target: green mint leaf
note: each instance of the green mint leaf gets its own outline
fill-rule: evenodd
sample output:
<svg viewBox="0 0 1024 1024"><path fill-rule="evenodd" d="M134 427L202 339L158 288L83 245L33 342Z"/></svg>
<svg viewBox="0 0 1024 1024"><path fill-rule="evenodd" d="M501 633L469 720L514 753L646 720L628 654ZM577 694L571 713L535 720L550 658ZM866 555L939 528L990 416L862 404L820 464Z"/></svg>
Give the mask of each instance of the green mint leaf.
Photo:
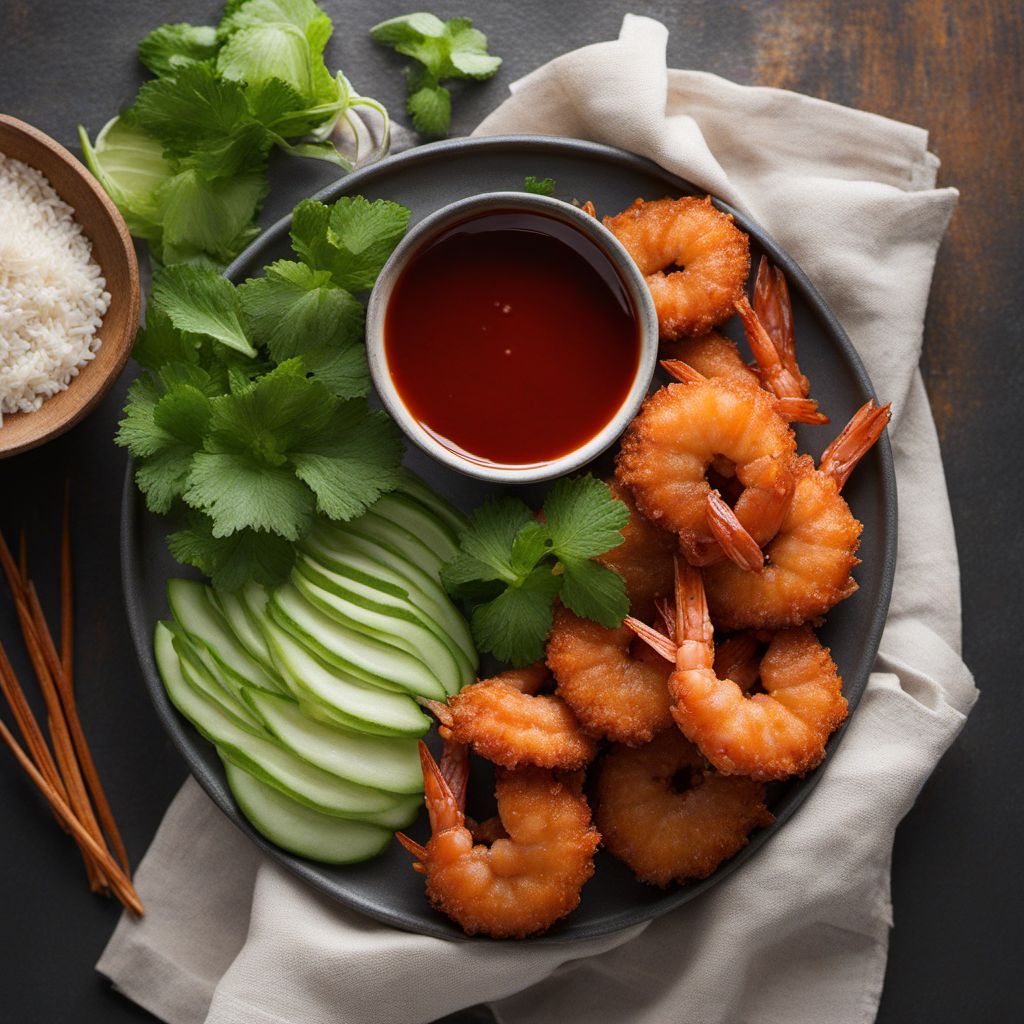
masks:
<svg viewBox="0 0 1024 1024"><path fill-rule="evenodd" d="M545 642L551 627L553 616L552 605L561 585L561 579L552 574L550 566L541 566L524 579L520 586L509 586L498 597L476 608L472 614L471 626L475 642L482 651L489 651L502 660L517 666L528 664L543 657Z"/></svg>
<svg viewBox="0 0 1024 1024"><path fill-rule="evenodd" d="M416 88L409 91L406 106L416 130L425 135L438 136L447 135L450 128L451 114L451 96L449 90L432 79L428 76L423 76L426 80Z"/></svg>
<svg viewBox="0 0 1024 1024"><path fill-rule="evenodd" d="M327 271L317 271L302 263L282 260L266 268L266 277L249 279L237 289L255 344L265 347L277 362L302 356L304 366L341 398L358 397L369 391L369 374L363 345L364 307L346 291L335 284Z"/></svg>
<svg viewBox="0 0 1024 1024"><path fill-rule="evenodd" d="M249 341L242 320L241 308L237 292L231 283L214 271L192 266L182 265L167 268L158 275L154 283L151 302L178 330L210 338L253 358L257 354Z"/></svg>
<svg viewBox="0 0 1024 1024"><path fill-rule="evenodd" d="M295 550L291 542L274 534L245 529L238 531L227 537L214 537L208 517L193 514L191 525L186 529L175 532L168 537L168 545L172 554L178 561L195 566L210 577L217 589L233 592L252 580L266 586L274 586L286 580L294 564Z"/></svg>
<svg viewBox="0 0 1024 1024"><path fill-rule="evenodd" d="M622 577L606 567L588 558L563 558L564 576L560 596L562 603L578 616L590 619L608 628L619 627L629 611L629 603Z"/></svg>
<svg viewBox="0 0 1024 1024"><path fill-rule="evenodd" d="M384 412L370 412L364 401L352 400L338 404L329 422L319 434L293 447L288 455L297 475L316 495L318 510L332 519L348 520L363 512L384 493L395 488L400 479L401 439L396 426Z"/></svg>
<svg viewBox="0 0 1024 1024"><path fill-rule="evenodd" d="M446 27L447 35L450 40L450 59L452 67L459 77L485 79L494 75L502 63L501 58L487 54L487 37L473 26L469 18L454 18L449 20Z"/></svg>
<svg viewBox="0 0 1024 1024"><path fill-rule="evenodd" d="M556 187L556 180L550 177L544 178L540 178L533 176L526 176L524 180L524 191L539 195L550 196L554 194Z"/></svg>
<svg viewBox="0 0 1024 1024"><path fill-rule="evenodd" d="M370 202L360 196L340 198L330 209L328 228L328 240L338 253L330 270L339 286L353 290L368 290L372 288L381 269L404 234L408 225L410 211L400 204L385 200Z"/></svg>
<svg viewBox="0 0 1024 1024"><path fill-rule="evenodd" d="M157 76L170 75L180 68L189 64L214 59L218 48L216 29L209 26L197 26L186 23L163 24L152 31L139 42L138 52L140 61Z"/></svg>
<svg viewBox="0 0 1024 1024"><path fill-rule="evenodd" d="M623 542L621 531L629 521L629 510L624 503L613 498L607 485L589 475L575 478L559 480L547 494L544 504L545 517L555 553L562 559L597 556Z"/></svg>

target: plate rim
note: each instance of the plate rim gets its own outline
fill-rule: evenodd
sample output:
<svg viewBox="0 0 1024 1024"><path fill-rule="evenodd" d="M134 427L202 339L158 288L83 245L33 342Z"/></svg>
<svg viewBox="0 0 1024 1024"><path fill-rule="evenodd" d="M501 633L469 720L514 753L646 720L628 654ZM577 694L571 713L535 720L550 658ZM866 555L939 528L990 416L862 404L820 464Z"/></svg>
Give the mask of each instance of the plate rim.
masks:
<svg viewBox="0 0 1024 1024"><path fill-rule="evenodd" d="M146 687L160 722L186 763L191 775L232 823L276 863L337 902L404 931L449 940L518 946L520 940L499 940L453 933L447 921L438 921L437 927L407 920L402 913L339 889L335 883L323 877L318 864L290 855L260 835L241 814L224 782L210 773L196 752L195 739L206 742L170 703L156 669L149 627L142 613L136 522L144 510L134 483L134 463L128 459L123 484L120 518L120 571L129 630ZM554 136L517 134L458 138L423 144L350 172L306 198L331 201L396 168L426 164L466 149L529 149L583 154L672 181L682 193L699 194L707 192L644 156L601 143ZM759 831L744 848L705 879L666 890L660 898L607 916L567 934L557 931L532 937L529 942L563 946L649 922L690 902L741 867L773 838L815 789L842 738L867 686L867 678L850 703L850 714L828 743L824 759L791 794L771 825ZM759 224L729 204L712 196L715 206L734 217L738 225L752 236L803 292L814 313L837 344L860 390L878 399L862 359L832 310L796 261ZM880 462L883 528L880 590L862 646L876 658L893 591L897 552L898 498L892 447L887 429L875 449ZM273 244L290 229L290 212L269 226L225 268L222 275L234 280L258 252Z"/></svg>

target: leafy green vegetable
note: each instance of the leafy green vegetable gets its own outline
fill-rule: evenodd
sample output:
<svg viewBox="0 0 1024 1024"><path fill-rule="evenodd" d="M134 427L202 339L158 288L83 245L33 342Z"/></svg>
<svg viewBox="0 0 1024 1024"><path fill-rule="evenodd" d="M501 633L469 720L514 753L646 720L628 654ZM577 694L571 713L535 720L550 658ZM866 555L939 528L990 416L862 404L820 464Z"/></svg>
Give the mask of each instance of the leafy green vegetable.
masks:
<svg viewBox="0 0 1024 1024"><path fill-rule="evenodd" d="M529 193L547 196L553 195L556 188L556 183L555 179L548 177L543 179L533 176L526 176L524 180L524 190Z"/></svg>
<svg viewBox="0 0 1024 1024"><path fill-rule="evenodd" d="M626 505L613 497L605 484L589 476L558 481L549 492L543 506L543 519L537 520L521 500L509 497L489 501L475 511L461 540L459 554L442 567L442 580L451 595L465 602L471 612L471 624L476 646L518 666L540 659L551 624L555 597L575 613L611 628L620 625L629 608L622 577L592 559L623 542L621 531L630 518Z"/></svg>
<svg viewBox="0 0 1024 1024"><path fill-rule="evenodd" d="M185 507L190 524L168 539L173 555L209 573L224 588L238 587L252 578L267 585L282 581L294 561L292 546L310 527L316 515L345 520L358 515L401 480L401 443L396 427L384 413L370 410L362 397L370 388L363 337L364 307L337 278L354 288L368 289L404 231L410 212L399 205L354 197L331 205L300 203L309 214L302 261L280 260L237 288L210 267L175 265L158 272L134 354L149 371L132 384L116 440L136 459L136 479L150 509L161 514Z"/></svg>
<svg viewBox="0 0 1024 1024"><path fill-rule="evenodd" d="M487 79L495 74L501 63L501 58L488 54L486 35L474 28L469 18L454 18L444 21L432 14L422 12L396 17L380 23L370 30L374 40L391 47L399 53L412 58L421 65L407 73L407 107L417 131L429 135L446 135L450 127L451 99L449 91L440 83L452 79Z"/></svg>
<svg viewBox="0 0 1024 1024"><path fill-rule="evenodd" d="M312 0L230 0L217 28L180 23L161 26L141 40L139 58L158 77L142 85L134 106L106 125L93 145L82 127L79 133L87 164L122 211L133 234L149 241L156 262L167 265L186 261L219 266L231 260L258 232L256 220L265 192L268 152L275 146L297 156L329 160L349 170L352 166L329 139L335 126L353 107L368 106L380 111L385 123L383 149L387 150L387 113L375 100L355 94L341 72L331 73L324 63L324 49L333 29L331 21Z"/></svg>

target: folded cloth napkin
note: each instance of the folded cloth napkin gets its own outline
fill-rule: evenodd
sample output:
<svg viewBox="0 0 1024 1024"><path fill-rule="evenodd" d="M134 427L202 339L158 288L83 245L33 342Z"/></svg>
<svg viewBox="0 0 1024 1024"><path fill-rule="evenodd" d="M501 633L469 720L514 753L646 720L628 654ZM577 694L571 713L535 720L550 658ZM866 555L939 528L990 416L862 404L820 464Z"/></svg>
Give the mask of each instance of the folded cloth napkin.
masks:
<svg viewBox="0 0 1024 1024"><path fill-rule="evenodd" d="M483 1002L506 1024L585 1019L594 1024L676 1022L682 1014L696 1024L779 1021L847 1024L874 1019L881 990L891 918L889 871L894 831L963 722L977 692L960 656L959 580L954 537L936 435L917 364L935 254L958 194L934 187L937 165L921 129L787 92L741 87L709 74L666 69L666 31L660 23L627 15L619 40L582 48L555 60L514 85L511 97L479 127L478 134L539 133L597 140L640 153L752 215L796 258L838 315L895 415L891 428L900 492L900 550L891 610L874 673L840 747L805 804L757 856L701 898L669 916L616 935L561 946L461 944L396 931L325 899L261 856L190 781L176 798L138 872L137 884L149 912L141 922L123 918L97 966L121 991L172 1024L414 1024Z"/></svg>

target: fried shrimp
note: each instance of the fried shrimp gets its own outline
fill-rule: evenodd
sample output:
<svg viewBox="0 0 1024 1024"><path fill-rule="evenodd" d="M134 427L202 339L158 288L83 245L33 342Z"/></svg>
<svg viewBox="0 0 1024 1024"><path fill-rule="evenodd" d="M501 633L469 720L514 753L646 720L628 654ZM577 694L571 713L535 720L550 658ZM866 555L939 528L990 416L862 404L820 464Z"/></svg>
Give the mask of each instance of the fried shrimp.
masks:
<svg viewBox="0 0 1024 1024"><path fill-rule="evenodd" d="M729 338L714 330L696 337L689 337L661 343L660 351L665 360L683 362L705 377L728 379L754 387L761 387L761 378L755 370L745 362L736 343ZM664 361L662 366L671 371Z"/></svg>
<svg viewBox="0 0 1024 1024"><path fill-rule="evenodd" d="M623 577L632 613L638 618L648 621L654 616L656 599L671 594L673 585L671 561L676 547L675 535L657 527L639 513L629 492L612 479L606 481L613 497L627 505L630 515L628 523L622 530L623 542L595 559Z"/></svg>
<svg viewBox="0 0 1024 1024"><path fill-rule="evenodd" d="M535 694L549 674L543 663L525 669L513 670L467 687L450 699L447 705L432 701L428 703L442 725L441 736L461 744L468 744L477 754L498 765L511 769L526 765L567 770L582 769L596 754L596 742L584 733L569 706L559 696Z"/></svg>
<svg viewBox="0 0 1024 1024"><path fill-rule="evenodd" d="M774 398L763 391L726 379L707 378L686 367L688 383L670 384L647 399L623 437L615 473L620 483L631 489L639 511L656 524L677 533L682 551L692 564L705 565L722 559L723 552L750 570L758 570L763 563L760 547L778 531L792 493L795 440L787 423L777 413ZM727 504L711 491L706 475L710 466L727 461L743 488L729 521L743 528L728 531L730 546L721 548L711 520L722 515Z"/></svg>
<svg viewBox="0 0 1024 1024"><path fill-rule="evenodd" d="M859 563L856 554L862 527L839 492L851 471L879 437L890 417L889 406L879 407L872 401L863 406L824 454L817 470L810 456L802 456L795 462L795 488L778 532L763 551L768 562L759 573L746 572L727 560L708 567L705 580L712 617L720 627L728 629L761 628L776 629L796 625L821 615L856 591L857 585L850 572ZM734 531L745 548L743 524L730 521L727 507L720 520L710 523L720 543L728 549Z"/></svg>
<svg viewBox="0 0 1024 1024"><path fill-rule="evenodd" d="M654 657L641 644L635 644L631 631L626 626L610 629L561 608L557 611L547 647L547 662L557 681L557 693L573 711L586 734L632 745L646 742L672 722L667 684L670 668L661 659Z"/></svg>
<svg viewBox="0 0 1024 1024"><path fill-rule="evenodd" d="M760 665L760 681L765 692L747 696L734 680L718 678L714 669L713 632L700 571L676 560L676 641L670 640L642 623L627 620L633 629L665 657L674 659L675 670L669 678L673 717L684 735L698 746L702 754L724 775L743 775L762 782L807 773L823 760L827 739L847 716L847 703L842 694L842 681L828 650L821 645L808 625L775 634Z"/></svg>
<svg viewBox="0 0 1024 1024"><path fill-rule="evenodd" d="M732 316L736 301L742 296L750 265L748 237L734 225L732 217L719 211L708 198L683 197L649 202L639 199L618 215L604 218L603 223L619 239L646 278L657 311L661 336L671 339L706 332Z"/></svg>
<svg viewBox="0 0 1024 1024"><path fill-rule="evenodd" d="M489 845L475 845L454 785L446 779L423 742L419 746L432 836L424 846L399 833L398 838L416 859L415 868L426 877L426 892L432 905L458 923L470 935L481 933L497 938L523 938L543 931L577 907L582 886L594 874L593 855L600 840L581 789L582 774L559 775L543 769L498 770L496 793L499 816L507 838L499 836Z"/></svg>
<svg viewBox="0 0 1024 1024"><path fill-rule="evenodd" d="M595 821L606 846L613 855L627 864L641 881L663 887L675 882L704 878L744 846L752 829L770 824L774 818L765 805L765 785L742 776L727 776L712 770L694 745L673 727L642 747L614 746L600 762L596 790Z"/></svg>

